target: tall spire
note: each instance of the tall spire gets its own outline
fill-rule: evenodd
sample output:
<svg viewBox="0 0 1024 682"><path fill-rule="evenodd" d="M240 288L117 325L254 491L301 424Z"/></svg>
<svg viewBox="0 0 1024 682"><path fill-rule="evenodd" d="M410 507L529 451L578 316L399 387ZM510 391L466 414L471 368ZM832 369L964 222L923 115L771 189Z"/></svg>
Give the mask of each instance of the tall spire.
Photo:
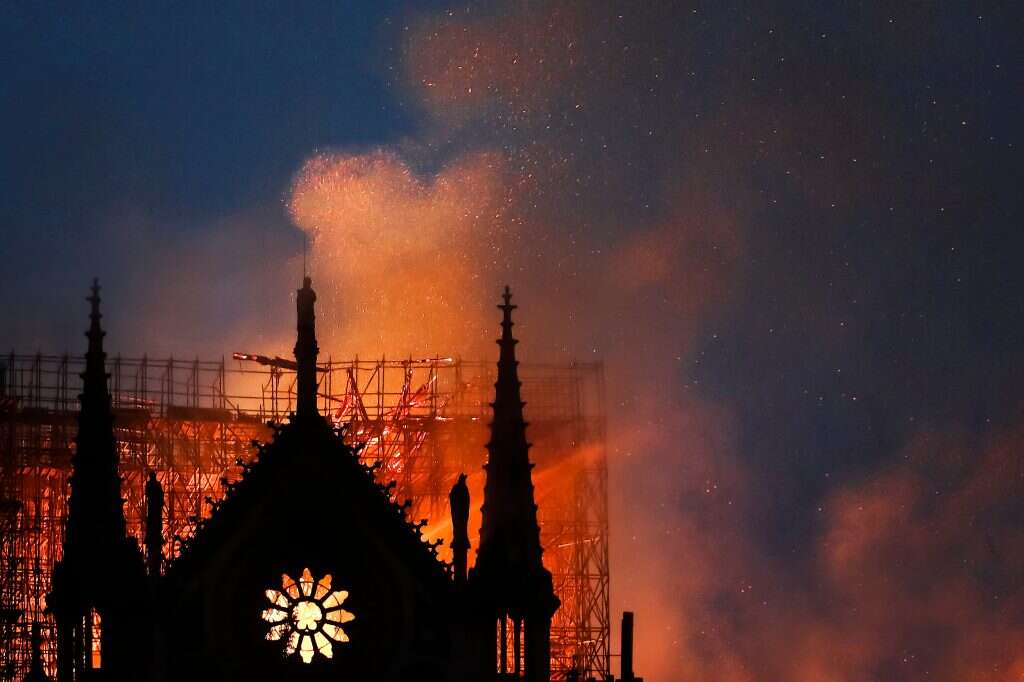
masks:
<svg viewBox="0 0 1024 682"><path fill-rule="evenodd" d="M94 280L87 300L90 304L90 325L86 335L88 342L85 369L81 375L83 381L76 447L72 462L71 487L64 553L69 571L88 574L90 562L87 557L94 557L99 545L110 547L120 543L127 536L121 496L117 454L113 432L113 418L105 364L106 354L103 347L104 332L101 326L99 281Z"/></svg>
<svg viewBox="0 0 1024 682"><path fill-rule="evenodd" d="M101 325L99 282L94 279L90 296L86 299L90 304L90 325L86 335L88 342L85 371L81 374L83 382L76 449L72 464L71 486L65 555L73 554L80 549L86 556L92 553L91 547L102 540L119 543L126 537L126 527L123 512L117 454L113 432L113 418L105 364L106 354L103 347L104 332Z"/></svg>
<svg viewBox="0 0 1024 682"><path fill-rule="evenodd" d="M297 417L318 415L316 402L317 392L317 362L318 349L315 332L315 308L316 295L311 286L311 277L305 276L303 283L303 287L297 291L297 339L294 350L297 366Z"/></svg>
<svg viewBox="0 0 1024 682"><path fill-rule="evenodd" d="M120 488L118 453L114 435L110 393L108 389L98 283L94 280L88 301L91 306L85 369L82 373L81 405L70 479L70 491L62 558L54 567L52 591L47 597L48 608L54 613L57 624L58 654L58 682L75 682L86 677L82 670L91 666L90 659L83 660L79 653L89 648L93 635L93 619L102 616L102 632L117 631L125 621L115 605L140 584L136 579L144 574L137 543L127 533ZM114 671L130 669L127 661L136 655L128 648L120 649L105 635L101 635L104 666L111 671L112 679L121 679ZM140 606L133 602L130 608L137 621Z"/></svg>
<svg viewBox="0 0 1024 682"><path fill-rule="evenodd" d="M515 350L517 342L512 333L512 312L518 307L511 303L511 292L506 285L502 304L497 307L503 312L501 337L497 342L500 348L490 440L487 446L489 455L485 468L487 473L484 495L483 516L477 566L482 570L489 570L487 566L492 560L502 564L514 560L519 569L542 567L539 535L528 451L530 446L526 439L526 431Z"/></svg>
<svg viewBox="0 0 1024 682"><path fill-rule="evenodd" d="M517 308L511 301L511 292L506 285L502 304L497 307L503 312L501 339L497 341L500 350L491 427L491 437L489 442L479 551L474 572L484 577L488 574L520 575L544 572L531 471L533 467L529 460L523 408L515 349L517 341L513 336L512 312Z"/></svg>
<svg viewBox="0 0 1024 682"><path fill-rule="evenodd" d="M503 295L502 337L497 342L500 349L487 463L479 547L476 563L470 574L471 587L486 619L497 619L498 630L497 651L503 652L489 669L519 675L529 682L547 682L550 673L549 642L550 619L559 605L550 574L543 566L539 527L528 453L530 445L527 440L515 349L517 342L513 335L511 292L506 285ZM493 621L481 625L483 632L495 632ZM505 651L515 652L510 663Z"/></svg>

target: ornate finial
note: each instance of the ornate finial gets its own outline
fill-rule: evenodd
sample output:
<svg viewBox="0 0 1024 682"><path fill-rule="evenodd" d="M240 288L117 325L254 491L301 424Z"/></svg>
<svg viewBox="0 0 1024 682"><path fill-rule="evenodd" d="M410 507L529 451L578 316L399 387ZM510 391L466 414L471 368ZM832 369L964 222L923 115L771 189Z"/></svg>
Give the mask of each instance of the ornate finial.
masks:
<svg viewBox="0 0 1024 682"><path fill-rule="evenodd" d="M100 301L99 293L101 289L98 283L98 278L94 276L91 288L91 295L85 299L93 304L93 314L98 315L98 305Z"/></svg>
<svg viewBox="0 0 1024 682"><path fill-rule="evenodd" d="M316 295L311 286L311 278L307 276L303 280L303 287L298 290L296 299L297 311L297 339L294 351L297 365L297 415L302 416L318 414L316 403L317 381L317 369L316 365L318 349L315 333L315 307Z"/></svg>
<svg viewBox="0 0 1024 682"><path fill-rule="evenodd" d="M514 362L514 347L517 342L512 335L512 328L514 324L512 320L512 313L518 306L511 303L512 296L509 285L505 285L502 297L504 302L496 307L503 311L502 328L502 336L498 341L501 351L501 360L505 362Z"/></svg>
<svg viewBox="0 0 1024 682"><path fill-rule="evenodd" d="M94 278L91 287L91 293L86 299L90 304L90 324L86 334L88 341L85 370L81 375L83 379L83 399L90 402L95 401L100 405L110 402L106 384L107 376L105 369L105 353L103 347L104 332L101 325L100 299L100 287L98 283L98 279Z"/></svg>
<svg viewBox="0 0 1024 682"><path fill-rule="evenodd" d="M506 403L512 407L513 413L507 413L503 416L509 416L514 421L521 421L521 412L522 404L519 397L519 391L520 383L518 379L516 368L518 364L515 357L515 348L518 342L513 336L512 331L513 324L512 317L512 311L519 307L511 302L512 296L510 288L507 284L502 295L503 303L497 306L503 312L502 327L502 335L497 341L500 350L498 365L498 379L495 385L497 392L495 400L496 405Z"/></svg>
<svg viewBox="0 0 1024 682"><path fill-rule="evenodd" d="M90 327L86 334L89 341L88 353L103 353L102 340L105 334L101 327L100 321L102 317L100 310L100 287L98 283L98 278L94 278L91 288L91 294L85 299L91 304L90 315Z"/></svg>
<svg viewBox="0 0 1024 682"><path fill-rule="evenodd" d="M498 308L503 311L503 328L506 328L510 330L512 324L511 319L511 314L518 306L511 303L512 296L509 285L506 285L502 296L503 300L503 304L499 304Z"/></svg>

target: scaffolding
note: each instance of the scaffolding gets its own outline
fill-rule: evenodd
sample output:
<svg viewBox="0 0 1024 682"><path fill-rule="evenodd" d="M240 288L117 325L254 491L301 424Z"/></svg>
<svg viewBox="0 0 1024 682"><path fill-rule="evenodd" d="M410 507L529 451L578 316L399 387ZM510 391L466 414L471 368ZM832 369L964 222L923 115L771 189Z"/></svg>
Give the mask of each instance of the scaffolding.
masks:
<svg viewBox="0 0 1024 682"><path fill-rule="evenodd" d="M221 497L225 484L237 480L253 453L252 440L267 441L271 432L266 423L284 421L295 404L295 373L275 362L225 361L111 358L108 365L128 529L142 543L145 517L145 480L153 470L165 490L164 526L166 555L170 558ZM603 680L610 672L608 525L603 367L598 364L522 365L520 371L526 407L545 558L562 605L552 622L552 667L554 679L565 679L571 670ZM426 536L450 540L447 493L460 471L469 473L478 515L495 364L436 357L421 359L330 360L320 365L318 395L320 412L342 426L353 443L363 443L362 459L381 464L377 475L395 483L394 498L411 501L411 519L427 518ZM0 361L0 681L20 680L29 668L31 624L40 624L44 662L52 675L54 664L54 629L44 607L53 565L60 557L68 478L76 431L83 357L9 354ZM479 528L478 516L469 527Z"/></svg>

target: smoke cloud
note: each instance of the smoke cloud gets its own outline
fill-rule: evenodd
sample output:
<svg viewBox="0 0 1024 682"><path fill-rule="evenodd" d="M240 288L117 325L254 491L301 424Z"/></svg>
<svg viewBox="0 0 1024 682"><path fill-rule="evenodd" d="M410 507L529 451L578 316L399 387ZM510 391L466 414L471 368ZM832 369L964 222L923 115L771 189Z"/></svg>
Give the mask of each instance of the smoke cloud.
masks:
<svg viewBox="0 0 1024 682"><path fill-rule="evenodd" d="M359 153L323 152L309 159L296 177L288 207L296 224L309 235L322 298L340 316L327 332L331 349L487 355L494 332L493 298L506 281L518 293L524 359L604 359L608 365L612 491L613 611L638 610L638 666L648 679L787 680L803 681L881 679L1010 680L1022 674L1019 588L1024 546L1008 515L1019 487L1007 435L989 444L965 444L943 433L917 433L887 462L809 494L787 490L801 475L785 468L768 474L747 447L731 398L698 381L703 349L751 286L763 239L755 222L783 195L810 213L848 210L870 193L887 191L878 167L887 150L870 133L885 118L868 93L850 79L846 103L831 105L806 93L804 105L736 75L764 66L739 60L729 72L699 76L696 49L707 41L700 18L687 23L666 5L561 2L411 16L402 29L401 67L410 104L426 116L420 132L392 147ZM823 346L840 355L854 343L823 297L781 274L776 294L791 297L796 316L821 333ZM802 517L785 553L762 533L779 500L790 495L783 507ZM815 84L819 67L803 62L795 68ZM727 101L742 88L747 98L742 109Z"/></svg>
<svg viewBox="0 0 1024 682"><path fill-rule="evenodd" d="M101 277L110 352L159 354L290 353L294 308L286 293L297 288L307 240L323 355L494 357L498 294L505 283L515 292L520 359L606 362L611 484L613 622L624 608L637 611L637 671L649 680L1010 682L1024 677L1024 527L1020 403L1019 196L1013 111L992 75L1011 81L999 14L923 6L682 5L672 1L552 0L409 12L385 22L378 36L388 55L372 79L350 63L366 45L336 46L334 28L349 19L345 2L287 17L245 10L252 24L191 14L207 45L232 45L217 61L208 49L172 52L166 21L127 23L130 59L113 50L103 20L69 42L95 50L86 78L59 68L19 74L31 86L10 129L16 136L5 175L13 184L0 211L13 236L0 280L11 345L80 351L88 280ZM333 87L335 56L356 84L327 111L308 95ZM283 41L251 74L237 65L260 56L248 43L271 33ZM385 80L401 101L351 96ZM296 171L289 186L266 188L270 166ZM161 76L142 106L126 83L148 82ZM379 127L363 120L394 106L402 115ZM313 150L314 134L343 142ZM336 127L318 125L352 109ZM18 51L10 64L34 65Z"/></svg>

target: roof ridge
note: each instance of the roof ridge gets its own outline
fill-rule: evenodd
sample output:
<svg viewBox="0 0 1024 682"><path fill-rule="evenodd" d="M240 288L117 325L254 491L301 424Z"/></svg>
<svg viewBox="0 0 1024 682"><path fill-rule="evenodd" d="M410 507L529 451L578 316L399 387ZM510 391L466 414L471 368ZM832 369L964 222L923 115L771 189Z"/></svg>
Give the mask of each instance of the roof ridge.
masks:
<svg viewBox="0 0 1024 682"><path fill-rule="evenodd" d="M267 469L275 464L275 451L287 445L288 439L299 433L298 428L308 428L311 420L293 418L288 424L267 423L273 431L271 439L264 443L254 440L251 445L258 450L256 456L249 464L236 460L243 469L241 478L233 482L221 479L225 494L220 500L206 499L213 506L209 517L198 520L191 535L187 537L175 536L180 548L180 554L169 563L165 574L170 576L183 570L205 552L216 546L211 544L219 529L243 508L239 506L246 499ZM351 445L343 440L345 427L332 428L323 418L316 418L324 427L320 432L327 436L324 442L332 442L335 453L340 449L350 456L349 463L353 467L354 478L371 499L377 498L383 527L391 527L406 538L407 550L439 577L450 577L451 565L438 557L437 549L444 541L427 542L421 531L428 522L427 518L414 522L406 516L411 500L400 503L392 498L391 491L397 482L380 483L375 476L380 464L366 465L356 459L362 445ZM335 463L344 462L340 457ZM327 453L317 447L318 452Z"/></svg>

